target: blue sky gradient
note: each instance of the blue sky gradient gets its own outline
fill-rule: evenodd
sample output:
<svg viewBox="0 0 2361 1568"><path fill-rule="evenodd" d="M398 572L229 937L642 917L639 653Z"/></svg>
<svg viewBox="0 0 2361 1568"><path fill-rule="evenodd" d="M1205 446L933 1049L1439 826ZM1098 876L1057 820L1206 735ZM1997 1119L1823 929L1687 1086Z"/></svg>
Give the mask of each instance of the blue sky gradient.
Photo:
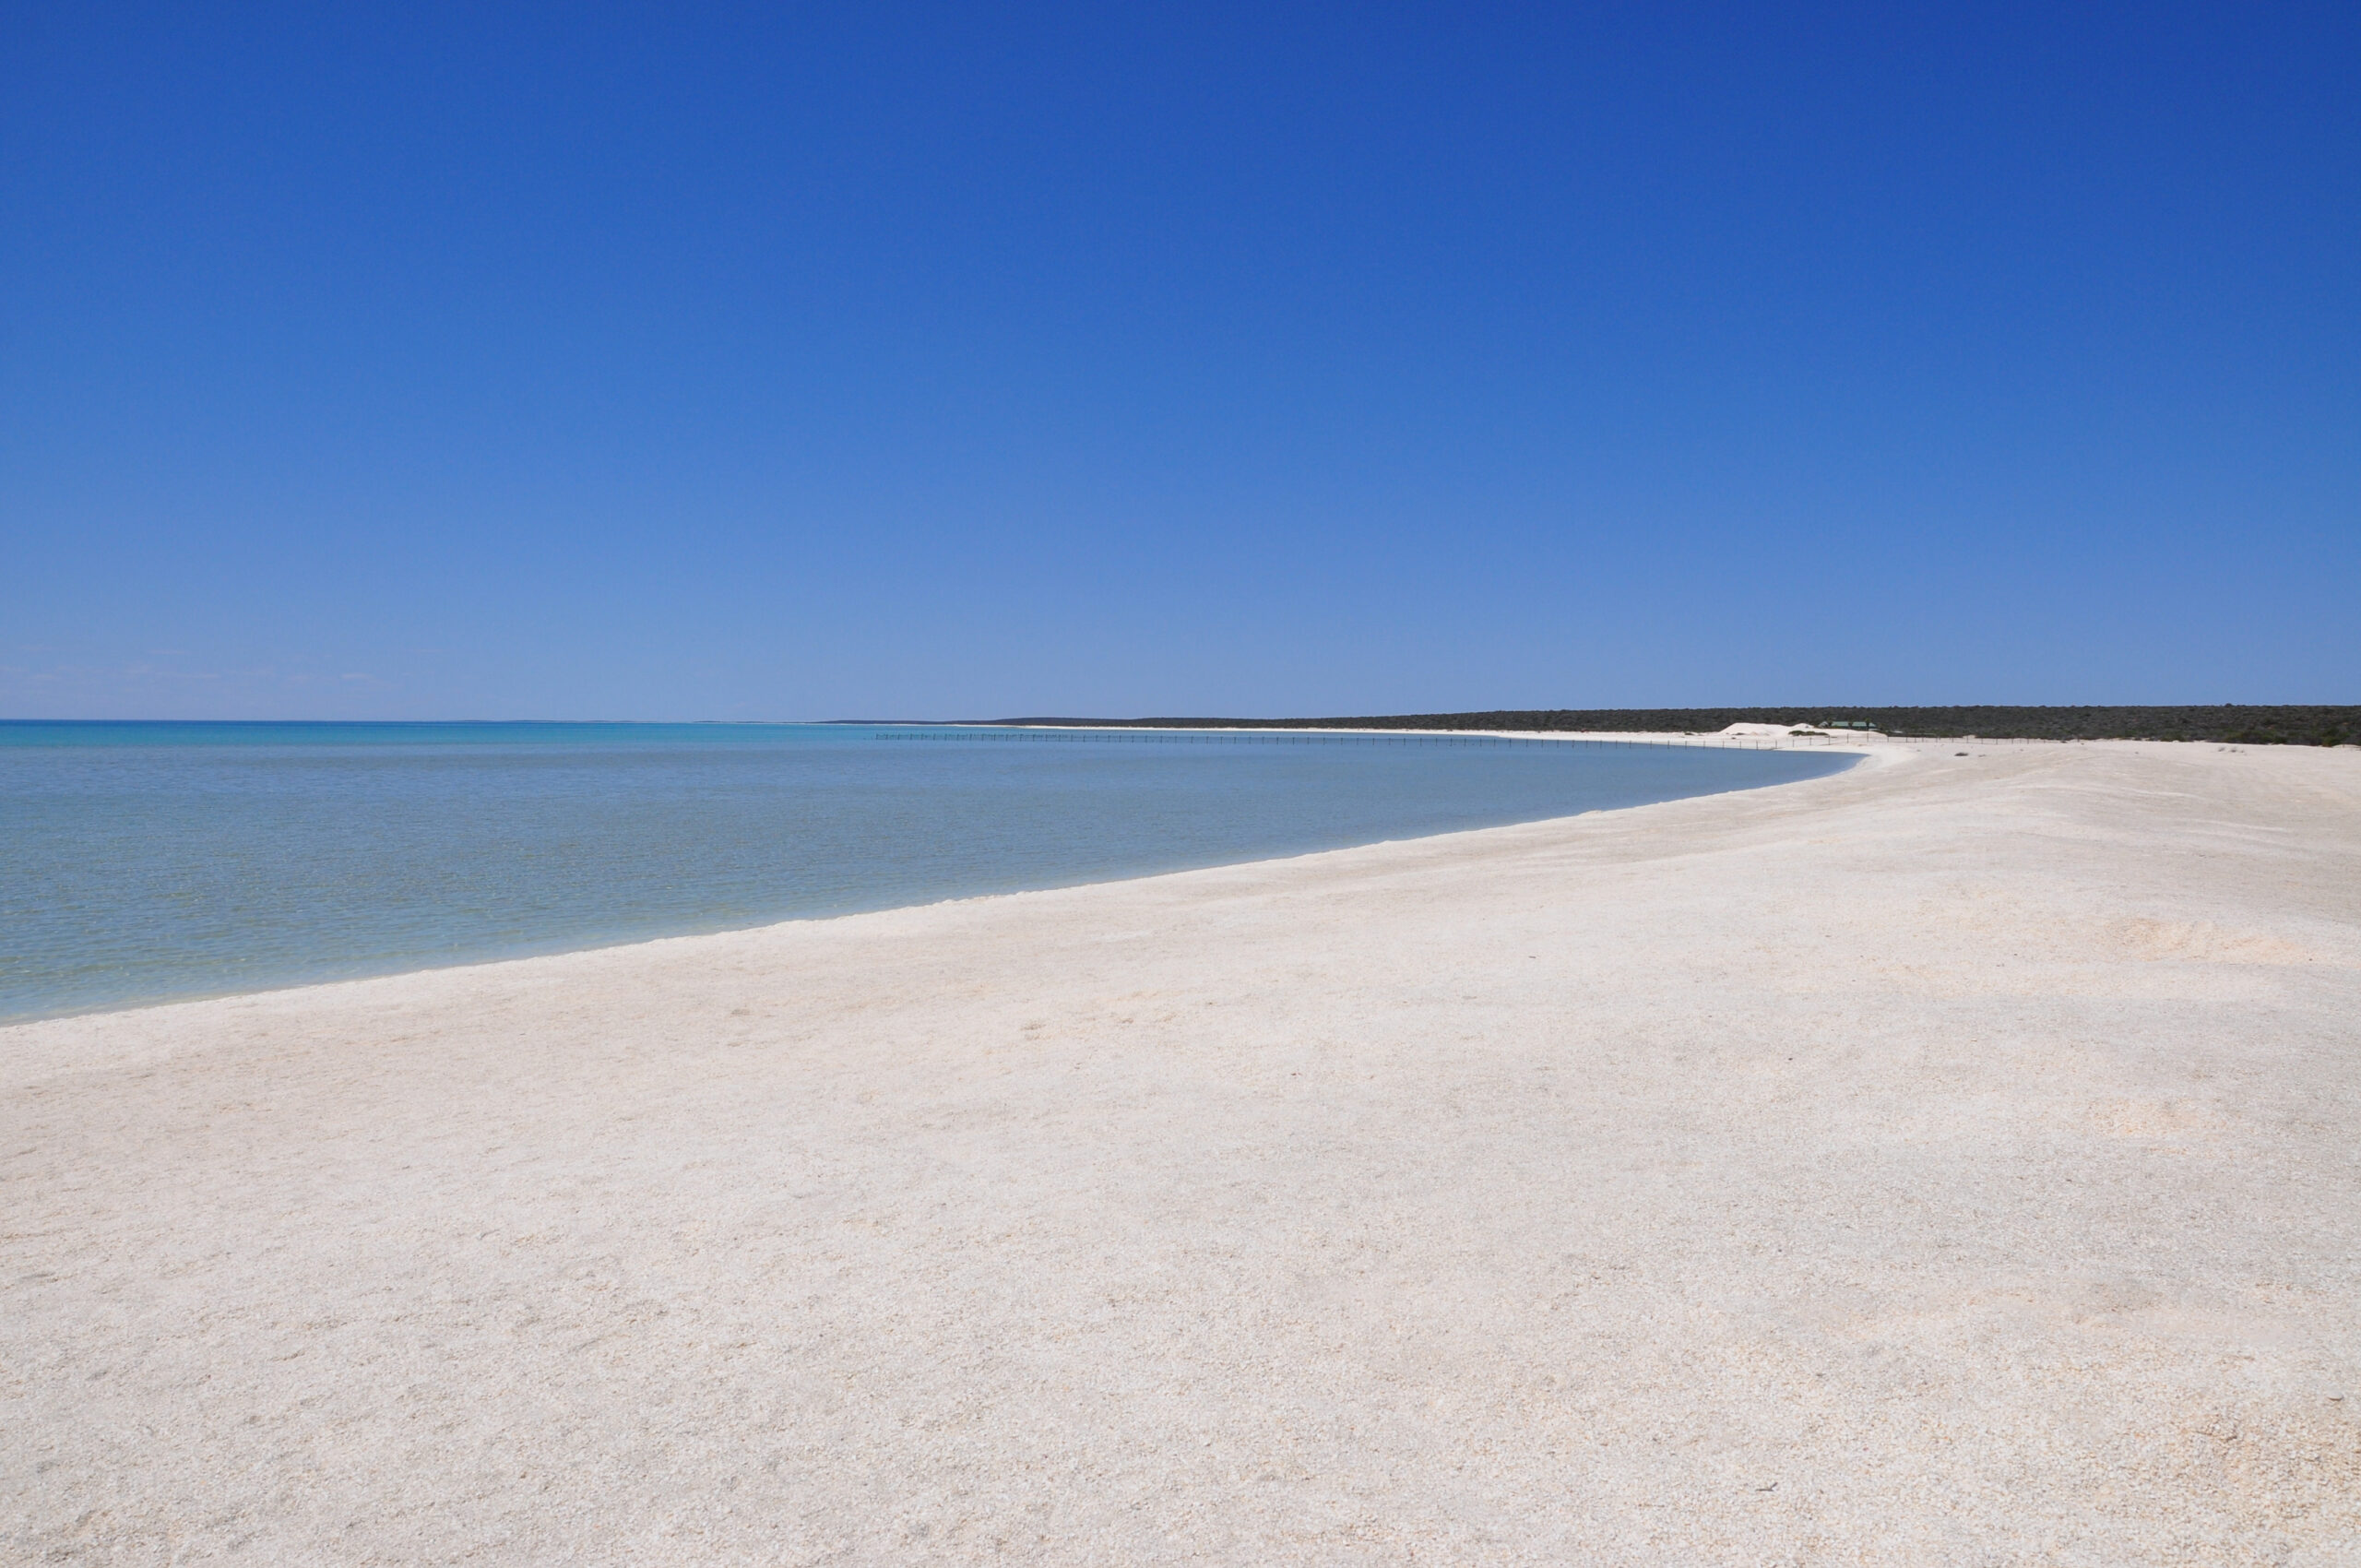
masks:
<svg viewBox="0 0 2361 1568"><path fill-rule="evenodd" d="M731 718L1189 713L1270 715L1655 704L2361 701L2361 11L2352 7L682 7L575 6L0 9L0 717Z"/></svg>

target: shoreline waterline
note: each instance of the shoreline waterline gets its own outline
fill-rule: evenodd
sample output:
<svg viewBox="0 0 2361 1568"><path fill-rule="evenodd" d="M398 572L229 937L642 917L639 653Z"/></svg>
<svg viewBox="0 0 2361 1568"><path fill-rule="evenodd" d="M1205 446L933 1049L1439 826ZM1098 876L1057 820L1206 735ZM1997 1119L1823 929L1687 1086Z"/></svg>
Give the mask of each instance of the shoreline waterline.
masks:
<svg viewBox="0 0 2361 1568"><path fill-rule="evenodd" d="M0 967L0 1025L611 947L1006 893L1073 886L1519 823L1827 776L1857 761L1857 748L1699 744L1707 738L1382 732L1088 731L937 726L314 725L110 726L104 742L77 744L75 726L53 723L30 744L24 727L0 726L0 788L19 809L0 839L0 909L19 938Z"/></svg>

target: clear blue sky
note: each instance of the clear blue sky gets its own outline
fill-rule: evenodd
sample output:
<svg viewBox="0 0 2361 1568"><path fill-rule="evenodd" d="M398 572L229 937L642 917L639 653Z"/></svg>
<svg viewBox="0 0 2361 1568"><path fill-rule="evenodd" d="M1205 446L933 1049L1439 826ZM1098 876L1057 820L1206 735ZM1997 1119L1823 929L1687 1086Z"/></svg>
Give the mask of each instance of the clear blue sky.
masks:
<svg viewBox="0 0 2361 1568"><path fill-rule="evenodd" d="M1182 713L1301 714L1640 703L2361 701L2361 6L155 6L5 5L0 55L0 716L753 718Z"/></svg>

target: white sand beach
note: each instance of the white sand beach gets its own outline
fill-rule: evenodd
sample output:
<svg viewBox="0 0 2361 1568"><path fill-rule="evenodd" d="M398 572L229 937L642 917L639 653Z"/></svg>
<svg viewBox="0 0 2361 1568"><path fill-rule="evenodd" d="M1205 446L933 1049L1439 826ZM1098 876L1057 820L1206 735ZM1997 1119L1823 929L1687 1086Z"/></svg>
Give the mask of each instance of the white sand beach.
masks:
<svg viewBox="0 0 2361 1568"><path fill-rule="evenodd" d="M2361 750L1875 743L1870 764L1805 784L1179 875L0 1029L0 1561L94 1563L2361 1563Z"/></svg>

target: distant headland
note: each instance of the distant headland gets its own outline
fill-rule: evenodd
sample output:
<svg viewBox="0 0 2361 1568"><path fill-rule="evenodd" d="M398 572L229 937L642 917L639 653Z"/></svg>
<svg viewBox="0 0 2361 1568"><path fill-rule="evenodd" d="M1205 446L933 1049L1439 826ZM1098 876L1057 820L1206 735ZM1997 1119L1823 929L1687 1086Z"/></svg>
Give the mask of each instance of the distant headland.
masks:
<svg viewBox="0 0 2361 1568"><path fill-rule="evenodd" d="M1893 736L1977 736L1995 739L2198 741L2248 744L2333 745L2361 742L2361 705L2225 705L2115 706L1801 707L1701 708L1512 710L1352 717L1257 719L1192 717L1119 719L1031 717L983 721L994 724L1114 728L1371 729L1558 731L1710 732L1738 723L1867 726Z"/></svg>

